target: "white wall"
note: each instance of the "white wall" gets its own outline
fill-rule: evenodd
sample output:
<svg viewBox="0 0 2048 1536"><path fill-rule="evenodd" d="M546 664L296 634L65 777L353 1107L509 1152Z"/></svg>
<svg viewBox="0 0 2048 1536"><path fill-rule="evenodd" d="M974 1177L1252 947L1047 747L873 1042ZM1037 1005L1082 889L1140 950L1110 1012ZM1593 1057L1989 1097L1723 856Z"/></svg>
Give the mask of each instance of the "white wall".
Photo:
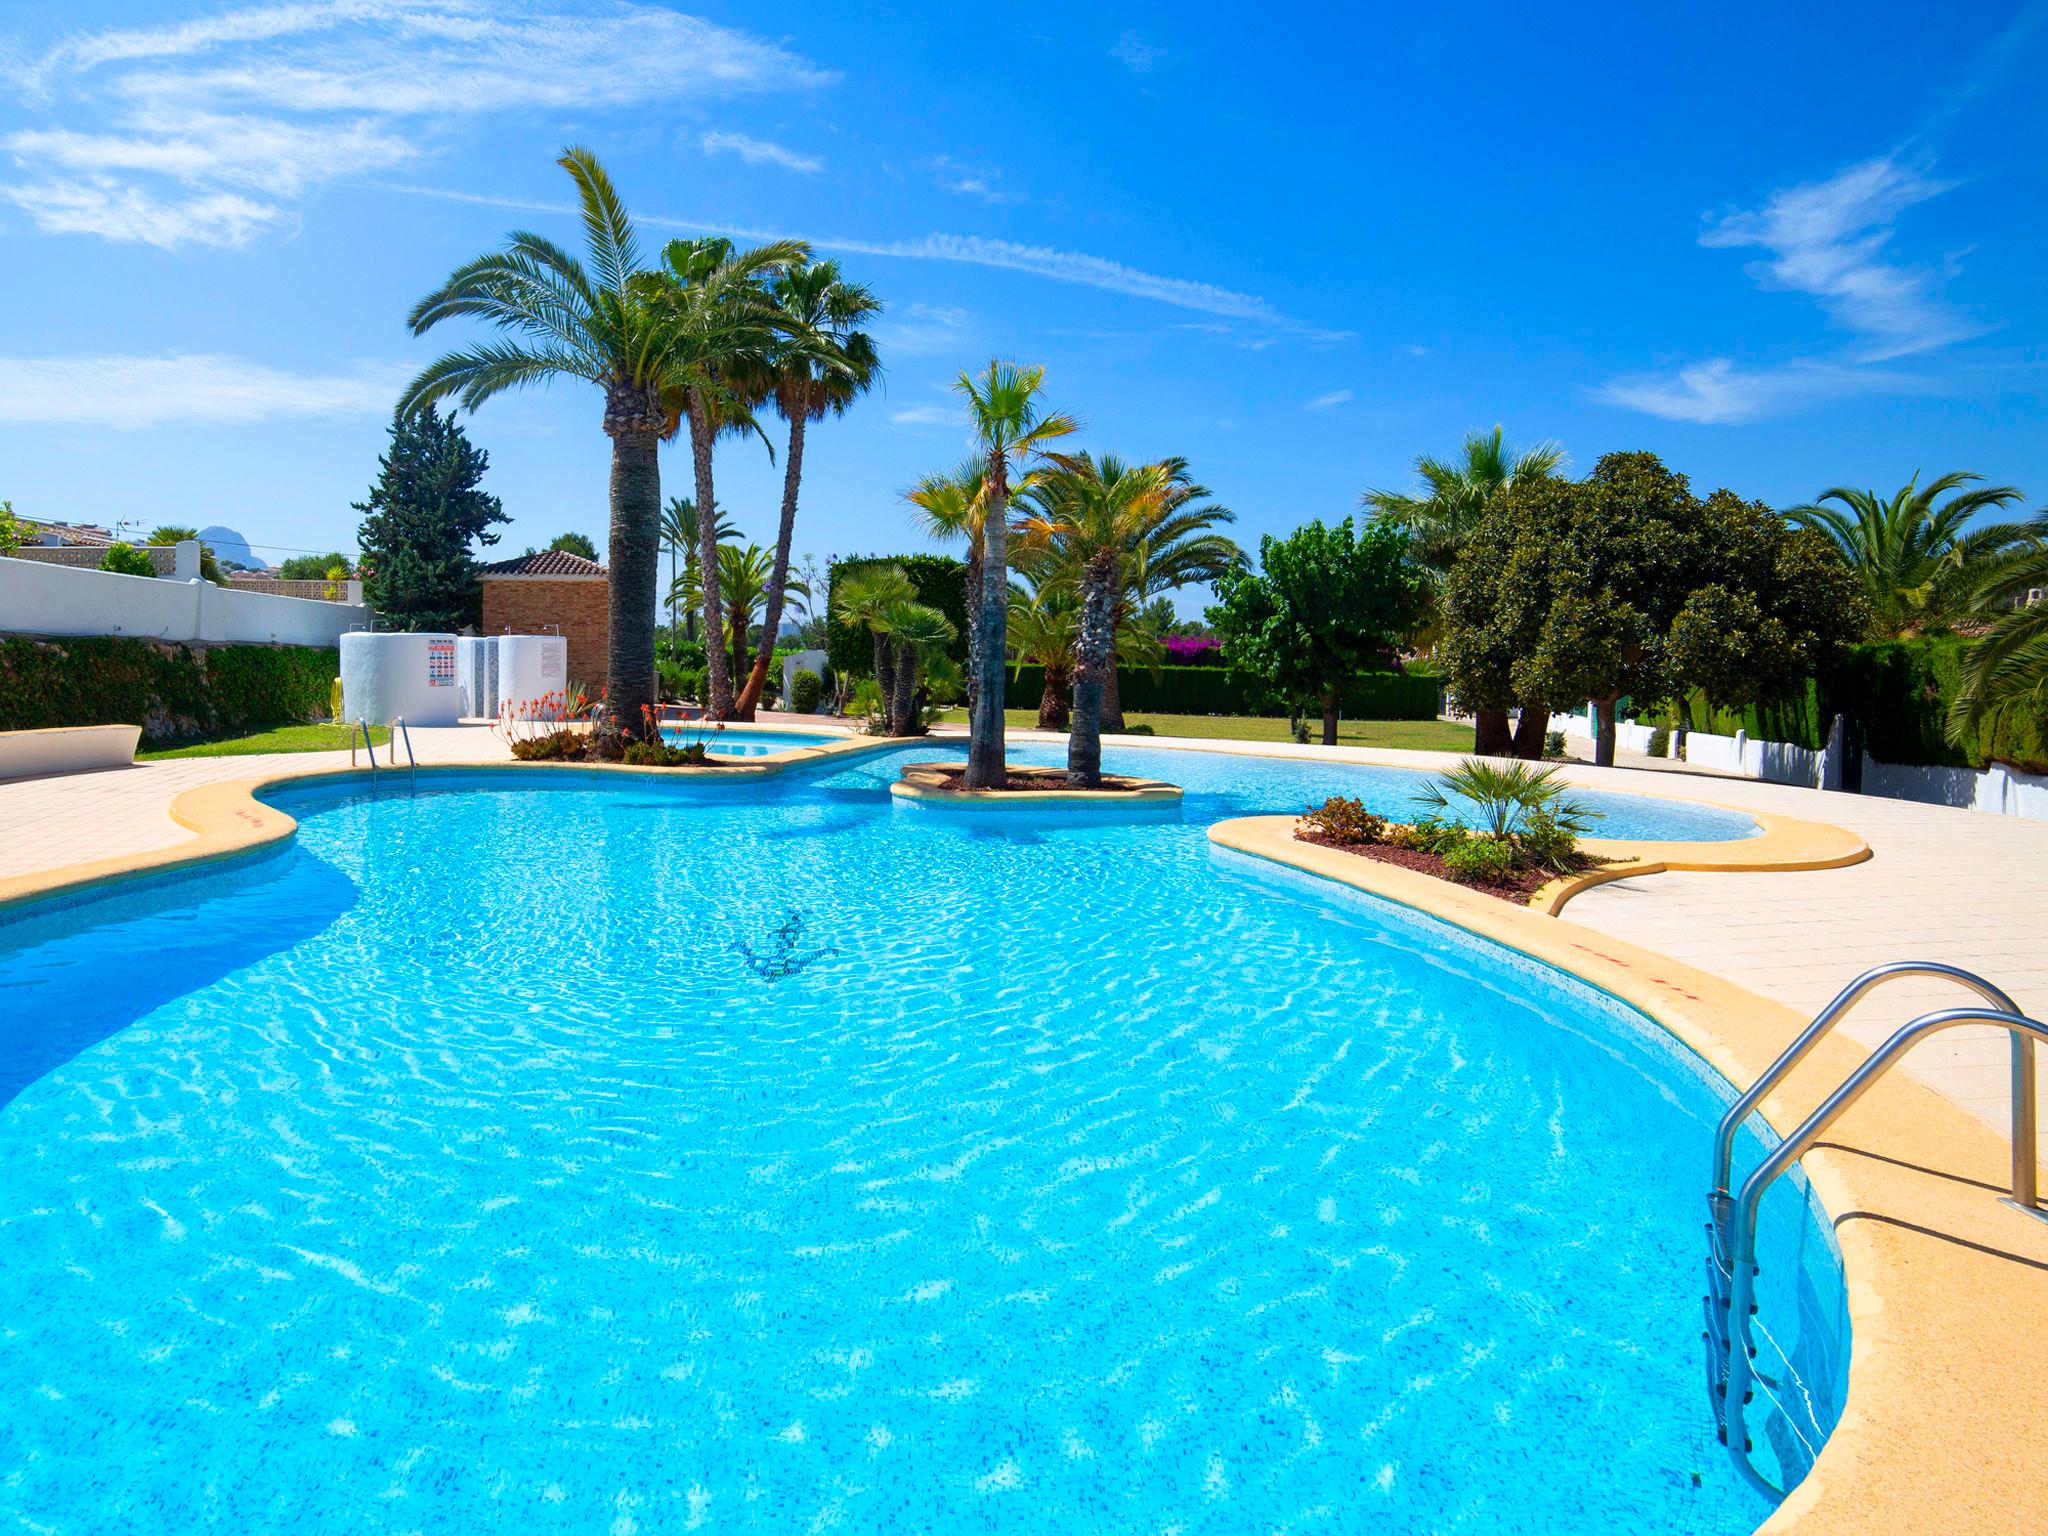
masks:
<svg viewBox="0 0 2048 1536"><path fill-rule="evenodd" d="M223 589L203 580L133 577L0 557L0 632L56 636L111 636L222 643L280 643L335 647L341 634L370 624L370 611L361 604L334 603Z"/></svg>

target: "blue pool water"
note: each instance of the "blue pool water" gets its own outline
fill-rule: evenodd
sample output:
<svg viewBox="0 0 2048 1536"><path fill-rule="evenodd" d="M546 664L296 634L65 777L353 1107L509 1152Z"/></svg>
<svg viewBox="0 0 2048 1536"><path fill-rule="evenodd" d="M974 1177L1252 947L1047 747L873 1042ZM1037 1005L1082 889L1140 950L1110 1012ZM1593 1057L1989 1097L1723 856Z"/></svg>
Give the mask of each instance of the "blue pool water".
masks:
<svg viewBox="0 0 2048 1536"><path fill-rule="evenodd" d="M672 744L685 745L701 740L714 755L733 757L756 757L844 740L844 734L827 732L803 732L791 730L750 730L743 727L717 729L685 725L666 728L665 736Z"/></svg>
<svg viewBox="0 0 2048 1536"><path fill-rule="evenodd" d="M0 923L0 1520L48 1532L1172 1531L1746 1531L1766 1514L1714 1444L1698 1352L1703 1168L1725 1088L1659 1029L1597 991L1430 920L1211 849L1208 812L1269 794L1276 765L1188 755L1208 781L1173 822L1079 826L1060 816L956 824L893 806L885 786L929 746L727 784L560 773L470 775L372 798L341 785L276 792L302 830L271 857ZM1798 1367L1773 1379L1792 1416L1757 1418L1760 1462L1793 1477L1838 1410L1847 1341L1835 1255L1791 1182L1767 1200L1761 1318Z"/></svg>

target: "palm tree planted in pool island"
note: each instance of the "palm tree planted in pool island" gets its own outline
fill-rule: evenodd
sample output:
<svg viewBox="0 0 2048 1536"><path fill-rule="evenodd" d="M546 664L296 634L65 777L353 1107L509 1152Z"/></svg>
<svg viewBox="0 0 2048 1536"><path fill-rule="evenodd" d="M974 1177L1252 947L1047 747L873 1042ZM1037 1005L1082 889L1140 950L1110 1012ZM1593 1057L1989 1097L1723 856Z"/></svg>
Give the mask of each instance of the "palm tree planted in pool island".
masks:
<svg viewBox="0 0 2048 1536"><path fill-rule="evenodd" d="M750 721L766 684L788 591L790 554L803 462L807 422L843 413L879 378L880 365L872 338L859 328L879 313L882 305L868 289L845 281L835 261L792 267L778 274L766 288L775 338L760 381L788 428L781 512L761 634L748 675L734 704L735 717Z"/></svg>
<svg viewBox="0 0 2048 1536"><path fill-rule="evenodd" d="M994 360L979 378L962 372L955 387L967 400L971 425L986 466L983 495L981 592L970 596L970 621L975 627L976 674L970 725L970 752L964 787L971 789L999 788L1007 778L1004 748L1004 673L1009 585L1007 542L1011 473L1042 454L1047 443L1078 430L1077 420L1063 413L1045 414L1037 397L1043 382L1043 368Z"/></svg>
<svg viewBox="0 0 2048 1536"><path fill-rule="evenodd" d="M658 444L675 417L669 400L680 374L672 324L638 291L639 253L633 223L608 175L590 151L571 147L557 161L574 182L584 231L586 261L539 234L515 230L504 249L468 261L414 307L407 320L416 336L453 317L481 319L519 339L452 351L427 366L406 389L398 406L402 414L452 396L470 412L500 393L565 377L596 385L604 397L603 429L612 441L609 547L608 700L622 731L637 732L657 699L654 648L660 514Z"/></svg>
<svg viewBox="0 0 2048 1536"><path fill-rule="evenodd" d="M982 589L981 574L982 515L985 508L985 465L978 457L968 459L949 473L928 475L902 495L915 509L923 532L935 542L963 541L967 547L963 587L967 598L967 670L964 684L971 717L980 674L976 602Z"/></svg>

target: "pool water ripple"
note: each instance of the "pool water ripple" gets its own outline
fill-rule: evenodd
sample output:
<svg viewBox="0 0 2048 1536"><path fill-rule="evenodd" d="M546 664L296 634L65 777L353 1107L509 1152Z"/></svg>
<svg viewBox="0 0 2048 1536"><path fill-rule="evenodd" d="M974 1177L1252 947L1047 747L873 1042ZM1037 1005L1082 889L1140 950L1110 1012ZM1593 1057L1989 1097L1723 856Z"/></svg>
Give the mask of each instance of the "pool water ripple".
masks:
<svg viewBox="0 0 2048 1536"><path fill-rule="evenodd" d="M1749 1529L1763 1514L1712 1443L1698 1367L1698 1182L1717 1095L1696 1062L1615 1002L1424 920L1211 856L1202 807L1305 784L1204 787L1181 822L1096 828L955 828L891 808L885 785L927 748L741 786L527 784L365 800L321 789L276 795L303 823L293 850L248 868L0 928L5 1053L35 1066L0 1113L0 1514L46 1531L1075 1531ZM1845 1324L1827 1242L1790 1185L1772 1201L1764 1308L1796 1335L1824 1416L1836 1411ZM743 959L794 912L826 955L800 976L764 980ZM67 1033L89 971L92 1023Z"/></svg>

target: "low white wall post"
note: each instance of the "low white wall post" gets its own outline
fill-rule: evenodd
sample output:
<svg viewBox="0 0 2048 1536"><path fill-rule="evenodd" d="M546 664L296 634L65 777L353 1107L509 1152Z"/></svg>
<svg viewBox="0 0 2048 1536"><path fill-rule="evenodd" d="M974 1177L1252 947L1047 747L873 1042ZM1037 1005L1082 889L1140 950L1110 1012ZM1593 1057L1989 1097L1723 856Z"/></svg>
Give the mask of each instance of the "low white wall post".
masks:
<svg viewBox="0 0 2048 1536"><path fill-rule="evenodd" d="M202 574L201 559L201 544L196 540L181 540L174 545L173 579L183 581L200 579Z"/></svg>

